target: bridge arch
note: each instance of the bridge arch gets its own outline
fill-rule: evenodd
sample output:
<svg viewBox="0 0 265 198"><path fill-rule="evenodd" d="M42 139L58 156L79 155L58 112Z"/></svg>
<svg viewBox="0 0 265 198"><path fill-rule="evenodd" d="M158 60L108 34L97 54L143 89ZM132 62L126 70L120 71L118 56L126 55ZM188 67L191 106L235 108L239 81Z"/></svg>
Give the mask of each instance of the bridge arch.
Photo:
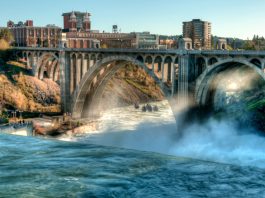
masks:
<svg viewBox="0 0 265 198"><path fill-rule="evenodd" d="M42 78L47 77L53 80L54 80L53 75L54 75L54 71L55 67L60 67L58 66L59 60L59 55L56 53L42 53L40 57L38 59L37 66L35 70L35 76L36 76L40 79L44 79Z"/></svg>
<svg viewBox="0 0 265 198"><path fill-rule="evenodd" d="M244 66L246 66L252 69L265 81L265 75L264 73L259 67L248 61L243 59L232 59L232 58L217 63L206 69L198 79L196 83L195 99L198 105L207 105L210 99L210 89L215 77L222 72L230 69L237 68Z"/></svg>
<svg viewBox="0 0 265 198"><path fill-rule="evenodd" d="M161 73L163 61L163 57L161 55L157 55L156 57L155 55L154 62L154 71L157 76L160 71Z"/></svg>
<svg viewBox="0 0 265 198"><path fill-rule="evenodd" d="M145 62L145 58L141 55L139 55L136 57L136 61L137 60L140 62L144 63Z"/></svg>
<svg viewBox="0 0 265 198"><path fill-rule="evenodd" d="M212 57L208 60L208 64L209 66L213 65L218 62L218 58L214 57Z"/></svg>
<svg viewBox="0 0 265 198"><path fill-rule="evenodd" d="M197 76L199 76L205 71L206 67L206 60L202 57L198 57L196 60L196 64Z"/></svg>
<svg viewBox="0 0 265 198"><path fill-rule="evenodd" d="M258 58L252 58L251 60L250 58L250 63L251 63L255 65L261 69L262 67L262 61Z"/></svg>
<svg viewBox="0 0 265 198"><path fill-rule="evenodd" d="M153 57L151 55L147 55L144 60L144 62L149 69L152 70L153 64Z"/></svg>
<svg viewBox="0 0 265 198"><path fill-rule="evenodd" d="M150 76L152 76L157 84L160 85L160 80L155 76L151 74L151 72L145 64L137 59L130 56L122 55L118 55L116 56L112 56L106 57L101 60L97 61L95 65L85 74L80 83L80 84L75 91L73 97L72 105L72 109L73 117L78 119L79 118L88 117L93 116L98 114L98 111L100 100L107 82L120 68L129 63L132 63L140 67L146 71Z"/></svg>

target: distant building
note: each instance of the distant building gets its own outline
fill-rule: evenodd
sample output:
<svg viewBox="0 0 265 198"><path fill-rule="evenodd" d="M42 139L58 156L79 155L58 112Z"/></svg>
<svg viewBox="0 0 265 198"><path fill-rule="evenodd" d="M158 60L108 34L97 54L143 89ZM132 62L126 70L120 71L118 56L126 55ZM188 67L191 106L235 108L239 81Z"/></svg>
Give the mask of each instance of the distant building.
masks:
<svg viewBox="0 0 265 198"><path fill-rule="evenodd" d="M136 38L135 41L135 43L133 45L134 48L151 49L167 48L166 47L166 45L160 45L159 40L159 35L151 34L149 33L151 32L142 32L140 33L134 33Z"/></svg>
<svg viewBox="0 0 265 198"><path fill-rule="evenodd" d="M179 36L172 36L160 35L159 38L159 44L162 45L166 46L167 49L174 49L178 48L178 42Z"/></svg>
<svg viewBox="0 0 265 198"><path fill-rule="evenodd" d="M192 39L192 47L195 49L211 49L211 24L210 22L202 21L199 19L193 19L192 21L188 22L183 22L183 37Z"/></svg>
<svg viewBox="0 0 265 198"><path fill-rule="evenodd" d="M64 13L62 14L64 22L64 26L63 31L66 32L82 31L89 32L91 29L91 23L90 18L91 14L86 12L71 11L73 12Z"/></svg>
<svg viewBox="0 0 265 198"><path fill-rule="evenodd" d="M96 30L91 30L91 23L90 18L91 14L82 12L72 11L74 12L65 13L63 14L64 26L63 32L67 33L66 34L67 42L67 47L72 48L100 48L98 47L105 48L132 48L132 46L135 41L135 34L131 34L121 33L118 32L118 26L113 26L113 33L101 33Z"/></svg>
<svg viewBox="0 0 265 198"><path fill-rule="evenodd" d="M132 48L133 46L133 42L135 42L135 34L119 33L109 33L89 32L68 32L67 34L66 32L67 42L67 47L70 48L122 48Z"/></svg>
<svg viewBox="0 0 265 198"><path fill-rule="evenodd" d="M46 47L50 48L54 47L58 47L61 34L61 28L56 26L50 25L46 27L37 27L33 26L33 21L28 19L25 23L21 22L17 24L11 21L7 22L7 28L10 30L14 37L14 41L13 45L15 46L26 47Z"/></svg>

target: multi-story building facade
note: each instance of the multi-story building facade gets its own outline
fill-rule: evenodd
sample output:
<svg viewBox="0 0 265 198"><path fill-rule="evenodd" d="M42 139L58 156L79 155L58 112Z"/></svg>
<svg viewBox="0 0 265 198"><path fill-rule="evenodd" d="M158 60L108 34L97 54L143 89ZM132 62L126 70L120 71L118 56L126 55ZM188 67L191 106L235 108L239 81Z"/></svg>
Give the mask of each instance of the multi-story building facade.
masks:
<svg viewBox="0 0 265 198"><path fill-rule="evenodd" d="M64 26L63 32L67 33L66 34L67 40L67 47L72 48L96 48L101 46L103 48L132 48L133 42L135 42L135 34L117 33L119 32L113 33L100 33L99 31L95 31L91 30L90 14L86 12L87 13L72 11L74 12L65 13L63 14Z"/></svg>
<svg viewBox="0 0 265 198"><path fill-rule="evenodd" d="M14 37L14 41L13 45L17 46L28 47L58 47L61 35L61 28L53 25L48 25L45 27L37 27L33 26L33 22L32 20L28 20L24 23L20 22L18 24L14 24L14 22L10 21L7 24L7 28L10 30Z"/></svg>
<svg viewBox="0 0 265 198"><path fill-rule="evenodd" d="M199 19L194 19L191 21L187 22L183 22L183 37L192 39L192 47L195 49L211 49L211 23L209 22L203 21Z"/></svg>
<svg viewBox="0 0 265 198"><path fill-rule="evenodd" d="M159 42L159 36L154 34L150 34L150 32L143 32L139 33L135 33L136 38L135 40L134 47L136 48L153 49L158 49L160 47Z"/></svg>

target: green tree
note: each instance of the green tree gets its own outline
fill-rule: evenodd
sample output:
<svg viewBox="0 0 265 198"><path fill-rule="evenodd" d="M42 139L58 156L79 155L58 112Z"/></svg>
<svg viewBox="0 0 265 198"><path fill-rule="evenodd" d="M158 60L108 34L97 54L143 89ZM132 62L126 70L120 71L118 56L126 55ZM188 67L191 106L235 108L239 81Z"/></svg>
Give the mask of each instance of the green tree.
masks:
<svg viewBox="0 0 265 198"><path fill-rule="evenodd" d="M249 40L245 42L243 49L248 50L255 50L255 44L253 43L254 42Z"/></svg>

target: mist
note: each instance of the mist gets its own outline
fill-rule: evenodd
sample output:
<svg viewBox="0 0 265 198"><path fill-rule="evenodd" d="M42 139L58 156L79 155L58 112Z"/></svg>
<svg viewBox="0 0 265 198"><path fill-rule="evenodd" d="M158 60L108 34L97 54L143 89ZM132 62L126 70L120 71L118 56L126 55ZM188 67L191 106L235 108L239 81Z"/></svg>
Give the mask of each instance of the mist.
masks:
<svg viewBox="0 0 265 198"><path fill-rule="evenodd" d="M169 101L165 100L161 102L155 102L150 105L158 105L160 112L145 113L135 109L131 106L120 107L105 111L99 121L99 130L92 132L88 132L85 139L79 140L94 144L132 149L143 151L150 151L178 157L182 157L214 162L248 166L265 167L265 137L249 125L244 125L231 115L226 110L222 117L217 118L206 108L194 106L193 100L189 100L178 96ZM247 68L239 69L235 68L232 72L224 72L217 76L214 83L218 82L216 94L214 99L219 109L225 107L232 113L232 105L237 105L235 109L239 106L241 110L237 112L242 122L243 102L239 100L234 102L229 102L231 92L235 95L244 93L244 91L254 89L260 80L260 77L253 71ZM119 100L115 99L118 95L113 95L114 106L119 106ZM244 111L244 122L249 119L248 112ZM118 85L115 89L122 93L123 91ZM105 102L109 105L112 103L109 97ZM248 75L243 74L248 71ZM215 98L221 98L219 101Z"/></svg>
<svg viewBox="0 0 265 198"><path fill-rule="evenodd" d="M178 106L178 110L173 113L167 101L160 103L154 103L159 105L161 111L154 115L133 111L131 107L121 108L107 112L102 116L101 121L102 125L100 130L94 133L88 133L87 138L80 140L82 141L94 144L146 151L156 152L163 154L214 162L248 166L265 167L265 137L258 135L255 130L250 128L244 129L240 129L230 120L223 119L219 120L210 117L201 121L195 121L184 125L183 120L187 119L188 113L183 113L185 105Z"/></svg>

